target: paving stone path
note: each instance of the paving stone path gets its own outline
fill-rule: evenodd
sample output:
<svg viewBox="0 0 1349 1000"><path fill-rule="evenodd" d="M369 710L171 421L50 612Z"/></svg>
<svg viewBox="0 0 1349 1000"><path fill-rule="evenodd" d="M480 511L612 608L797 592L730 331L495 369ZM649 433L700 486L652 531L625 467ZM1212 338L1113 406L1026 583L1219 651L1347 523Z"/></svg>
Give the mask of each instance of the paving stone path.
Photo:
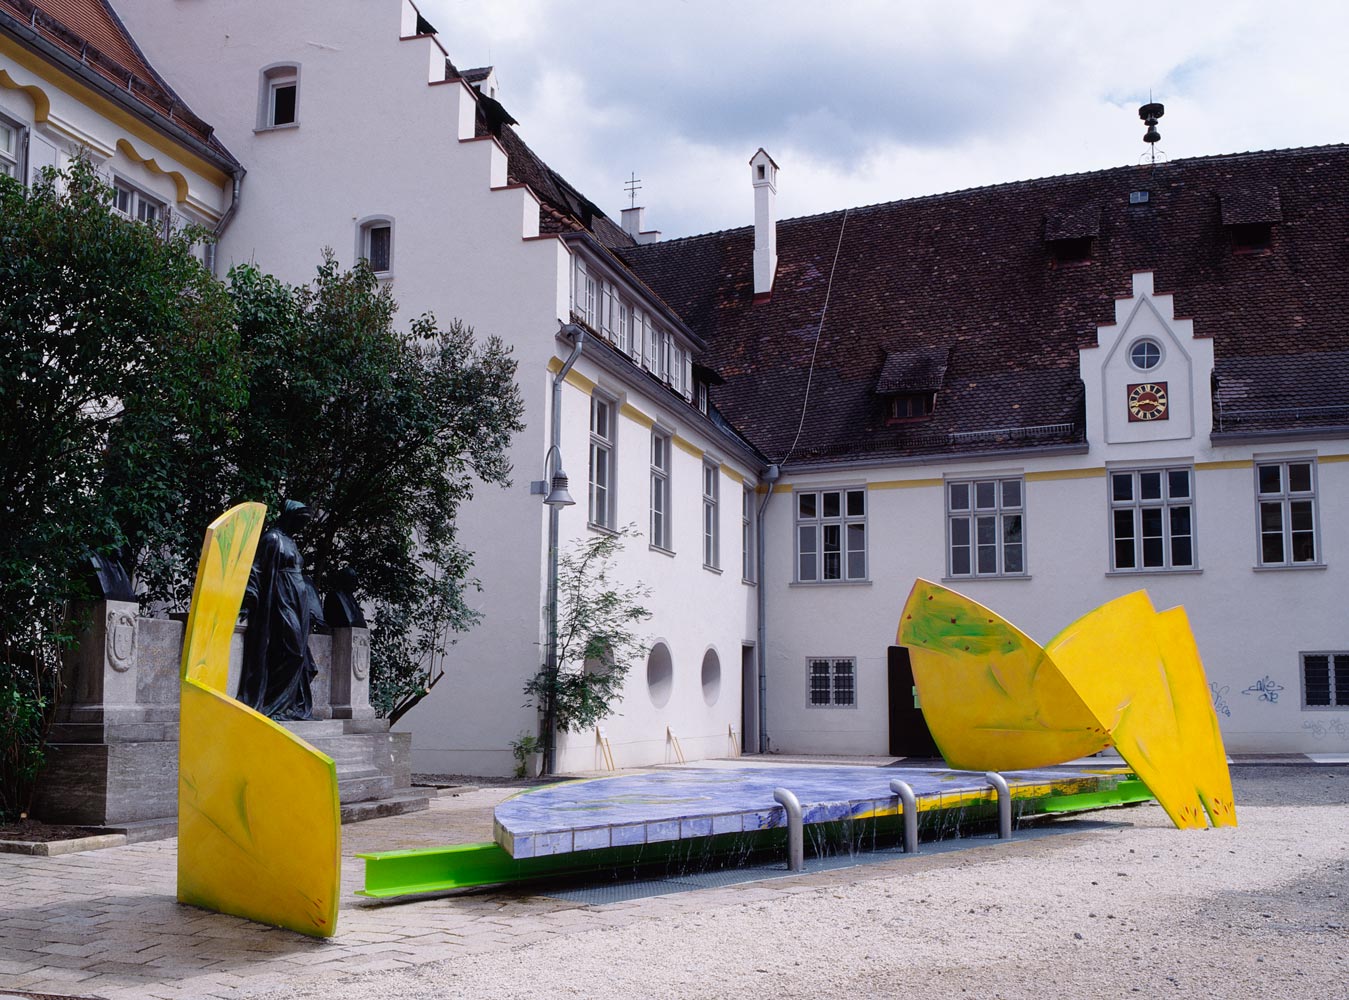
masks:
<svg viewBox="0 0 1349 1000"><path fill-rule="evenodd" d="M175 903L175 842L171 840L56 857L0 856L0 998L8 990L109 998L241 998L302 988L305 996L329 996L329 988L369 973L393 973L395 979L481 959L513 966L526 946L556 946L583 932L617 932L740 908L748 911L788 900L842 899L848 885L861 887L962 863L959 855L937 855L604 905L588 905L515 891L489 891L390 904L351 895L363 878L358 852L486 840L493 806L515 789L488 788L434 800L430 811L344 827L343 897L336 936L324 942ZM993 848L1001 856L1038 866L1091 840L1088 832ZM1129 826L1133 815L1158 828L1159 844L1197 846L1226 856L1242 845L1195 833L1170 835L1156 806L1113 815ZM1306 768L1264 769L1284 772L1257 785L1260 796L1277 798L1281 782L1295 785ZM1251 836L1258 832L1261 800L1250 801ZM1323 816L1339 825L1347 813L1342 807ZM1317 787L1334 787L1349 792L1349 779ZM368 980L372 995L383 995L376 980ZM1242 808L1243 783L1238 772L1238 808Z"/></svg>

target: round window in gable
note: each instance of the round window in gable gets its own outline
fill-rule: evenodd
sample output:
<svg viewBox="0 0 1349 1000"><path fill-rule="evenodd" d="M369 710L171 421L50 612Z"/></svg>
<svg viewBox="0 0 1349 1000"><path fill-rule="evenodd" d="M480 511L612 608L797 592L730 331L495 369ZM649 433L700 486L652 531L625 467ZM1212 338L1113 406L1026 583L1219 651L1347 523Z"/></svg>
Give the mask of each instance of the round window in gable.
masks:
<svg viewBox="0 0 1349 1000"><path fill-rule="evenodd" d="M1148 338L1144 338L1137 341L1130 347L1129 354L1130 363L1138 370L1147 371L1155 368L1161 363L1162 353L1160 345L1154 340Z"/></svg>

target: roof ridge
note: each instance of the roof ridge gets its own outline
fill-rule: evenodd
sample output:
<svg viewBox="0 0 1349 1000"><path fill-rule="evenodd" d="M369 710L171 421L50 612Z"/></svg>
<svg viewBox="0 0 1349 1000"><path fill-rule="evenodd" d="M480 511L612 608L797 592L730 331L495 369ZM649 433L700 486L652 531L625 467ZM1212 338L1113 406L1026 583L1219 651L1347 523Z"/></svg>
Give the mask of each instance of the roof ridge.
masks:
<svg viewBox="0 0 1349 1000"><path fill-rule="evenodd" d="M1265 158L1330 150L1349 151L1349 143L1328 143L1315 146L1281 148L1187 157L1156 164L1120 165L1062 174L1053 174L983 185L977 185L945 191L899 198L779 219L778 224L820 221L839 216L847 212L855 213L905 204L928 202L980 192L991 192L1070 179L1085 178L1138 169L1157 169L1228 160ZM682 242L754 230L753 223L666 239L632 248L640 250L645 247L662 247Z"/></svg>

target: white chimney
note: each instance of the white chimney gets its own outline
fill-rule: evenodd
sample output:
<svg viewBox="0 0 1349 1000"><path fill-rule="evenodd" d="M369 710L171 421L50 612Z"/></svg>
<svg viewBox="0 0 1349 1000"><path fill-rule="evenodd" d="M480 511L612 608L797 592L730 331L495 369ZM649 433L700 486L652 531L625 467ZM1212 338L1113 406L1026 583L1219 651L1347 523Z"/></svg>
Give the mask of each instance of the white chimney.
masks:
<svg viewBox="0 0 1349 1000"><path fill-rule="evenodd" d="M657 230L645 230L644 207L637 206L623 209L621 223L623 230L632 237L639 245L657 242L660 238L661 232Z"/></svg>
<svg viewBox="0 0 1349 1000"><path fill-rule="evenodd" d="M750 160L751 172L755 201L755 237L753 257L754 283L754 295L756 299L766 299L770 296L777 265L775 196L778 167L762 146Z"/></svg>

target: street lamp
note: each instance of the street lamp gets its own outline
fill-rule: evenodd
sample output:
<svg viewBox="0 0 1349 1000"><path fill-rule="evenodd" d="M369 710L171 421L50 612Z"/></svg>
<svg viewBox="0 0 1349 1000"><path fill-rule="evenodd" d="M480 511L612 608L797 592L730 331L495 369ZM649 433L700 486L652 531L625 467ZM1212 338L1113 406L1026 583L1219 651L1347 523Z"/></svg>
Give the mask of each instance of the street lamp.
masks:
<svg viewBox="0 0 1349 1000"><path fill-rule="evenodd" d="M562 508L576 504L568 489L568 478L563 470L560 450L561 386L583 349L586 330L575 324L564 324L559 333L571 336L573 342L570 354L553 379L550 438L550 445L545 456L544 481L533 483L535 493L545 494L543 503L548 507L548 571L546 604L547 620L547 635L545 655L545 671L546 685L543 709L543 774L555 773L556 753L556 692L559 670L557 645L558 615L559 514Z"/></svg>

